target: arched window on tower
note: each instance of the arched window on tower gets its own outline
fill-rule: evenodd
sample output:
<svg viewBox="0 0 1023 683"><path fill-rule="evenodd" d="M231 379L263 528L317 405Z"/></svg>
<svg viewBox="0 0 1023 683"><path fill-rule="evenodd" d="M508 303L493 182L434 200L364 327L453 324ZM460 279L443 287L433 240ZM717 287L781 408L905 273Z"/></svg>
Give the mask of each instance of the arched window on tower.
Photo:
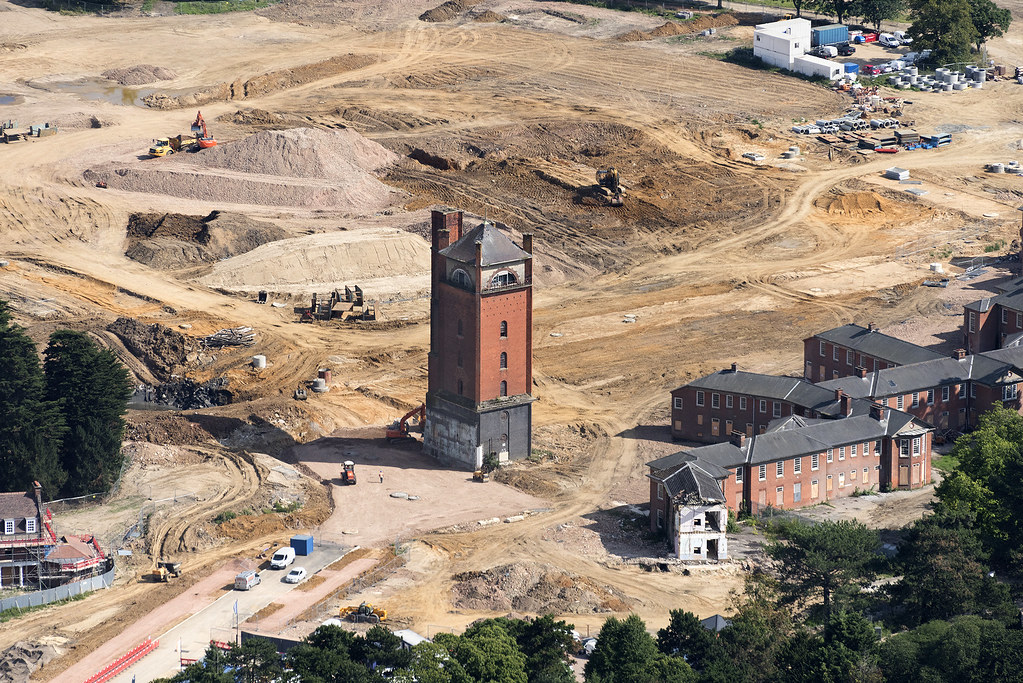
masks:
<svg viewBox="0 0 1023 683"><path fill-rule="evenodd" d="M500 355L500 369L504 370L507 369L507 353L503 351Z"/></svg>
<svg viewBox="0 0 1023 683"><path fill-rule="evenodd" d="M463 323L462 319L458 319L457 324L457 334L459 337L463 336L464 329L463 328Z"/></svg>
<svg viewBox="0 0 1023 683"><path fill-rule="evenodd" d="M514 285L518 282L517 281L515 274L509 271L503 271L493 276L490 283L490 288L497 288Z"/></svg>
<svg viewBox="0 0 1023 683"><path fill-rule="evenodd" d="M505 381L501 381L500 384L500 396L505 397L508 395L507 390L507 382Z"/></svg>
<svg viewBox="0 0 1023 683"><path fill-rule="evenodd" d="M473 289L472 279L464 269L456 269L451 276L451 283L455 286L464 289L472 291Z"/></svg>
<svg viewBox="0 0 1023 683"><path fill-rule="evenodd" d="M460 396L463 395L463 382L462 380L458 380L457 386L458 390L458 393Z"/></svg>
<svg viewBox="0 0 1023 683"><path fill-rule="evenodd" d="M507 321L501 321L500 326L500 338L507 338L508 334L508 325Z"/></svg>

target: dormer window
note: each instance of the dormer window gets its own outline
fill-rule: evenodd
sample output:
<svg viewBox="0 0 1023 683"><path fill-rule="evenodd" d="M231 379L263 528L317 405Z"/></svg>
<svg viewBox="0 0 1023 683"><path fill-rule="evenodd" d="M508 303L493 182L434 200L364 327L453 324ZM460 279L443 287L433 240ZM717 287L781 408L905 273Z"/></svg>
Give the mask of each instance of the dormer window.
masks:
<svg viewBox="0 0 1023 683"><path fill-rule="evenodd" d="M462 269L456 269L451 276L451 284L457 287L471 291L473 288L472 280L466 271Z"/></svg>
<svg viewBox="0 0 1023 683"><path fill-rule="evenodd" d="M34 518L26 518L26 533L37 533L37 519L33 517Z"/></svg>
<svg viewBox="0 0 1023 683"><path fill-rule="evenodd" d="M15 519L6 519L2 521L4 525L3 530L4 535L13 535L15 532Z"/></svg>

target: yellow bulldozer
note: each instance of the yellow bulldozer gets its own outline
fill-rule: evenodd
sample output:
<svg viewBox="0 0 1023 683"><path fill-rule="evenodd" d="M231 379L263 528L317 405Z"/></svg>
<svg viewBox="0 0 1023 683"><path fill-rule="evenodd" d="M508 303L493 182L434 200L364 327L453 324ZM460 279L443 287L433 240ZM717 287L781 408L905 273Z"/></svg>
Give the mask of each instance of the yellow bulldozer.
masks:
<svg viewBox="0 0 1023 683"><path fill-rule="evenodd" d="M159 138L155 140L153 145L149 149L149 156L155 158L164 157L174 153L188 150L198 144L198 139L193 135L180 134L175 136Z"/></svg>
<svg viewBox="0 0 1023 683"><path fill-rule="evenodd" d="M621 183L619 171L614 166L609 168L596 171L597 191L608 201L610 205L618 207L623 205L623 189Z"/></svg>
<svg viewBox="0 0 1023 683"><path fill-rule="evenodd" d="M152 569L148 575L150 581L167 583L170 579L179 577L181 573L181 566L179 562L159 561L154 569Z"/></svg>
<svg viewBox="0 0 1023 683"><path fill-rule="evenodd" d="M357 623L371 623L378 624L387 620L387 611L382 609L375 608L370 604L366 602L362 602L359 606L347 606L340 609L339 616L344 619Z"/></svg>

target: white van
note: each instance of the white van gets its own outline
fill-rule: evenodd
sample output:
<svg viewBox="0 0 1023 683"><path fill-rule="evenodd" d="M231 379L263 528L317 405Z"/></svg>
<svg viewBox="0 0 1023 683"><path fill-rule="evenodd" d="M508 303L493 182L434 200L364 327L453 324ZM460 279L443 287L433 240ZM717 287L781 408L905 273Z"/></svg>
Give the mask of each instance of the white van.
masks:
<svg viewBox="0 0 1023 683"><path fill-rule="evenodd" d="M237 590L247 590L261 583L261 578L258 572L254 570L247 570L238 574L235 579L234 588Z"/></svg>
<svg viewBox="0 0 1023 683"><path fill-rule="evenodd" d="M900 41L901 45L908 45L912 43L913 39L905 34L905 32L901 31L894 31L892 34L894 38Z"/></svg>
<svg viewBox="0 0 1023 683"><path fill-rule="evenodd" d="M295 550L290 547L280 548L272 557L270 564L271 568L276 569L284 569L295 561L296 555Z"/></svg>
<svg viewBox="0 0 1023 683"><path fill-rule="evenodd" d="M884 47L891 47L889 48L899 47L901 44L900 40L890 33L883 33L879 35L877 42Z"/></svg>

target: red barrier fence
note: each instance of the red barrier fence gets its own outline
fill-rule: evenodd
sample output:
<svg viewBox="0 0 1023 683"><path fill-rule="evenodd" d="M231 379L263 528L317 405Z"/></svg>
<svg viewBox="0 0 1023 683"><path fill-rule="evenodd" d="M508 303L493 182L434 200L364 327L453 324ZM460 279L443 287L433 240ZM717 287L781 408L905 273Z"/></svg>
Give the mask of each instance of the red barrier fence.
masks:
<svg viewBox="0 0 1023 683"><path fill-rule="evenodd" d="M159 646L159 641L147 637L143 642L110 664L106 666L94 675L86 680L84 683L103 683L111 679L154 650Z"/></svg>

